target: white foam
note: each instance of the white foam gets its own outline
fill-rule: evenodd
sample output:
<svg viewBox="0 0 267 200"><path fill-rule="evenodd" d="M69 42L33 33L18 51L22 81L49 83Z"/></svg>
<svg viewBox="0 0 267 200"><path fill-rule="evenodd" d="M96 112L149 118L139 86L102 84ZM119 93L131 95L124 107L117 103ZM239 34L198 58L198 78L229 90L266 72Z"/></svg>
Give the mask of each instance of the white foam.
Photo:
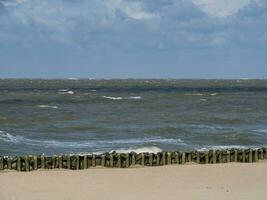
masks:
<svg viewBox="0 0 267 200"><path fill-rule="evenodd" d="M137 148L121 149L115 151L118 153L129 153L133 152L138 153L155 153L162 152L162 149L161 149L157 147L139 147L141 148ZM113 152L112 150L111 152Z"/></svg>
<svg viewBox="0 0 267 200"><path fill-rule="evenodd" d="M126 97L125 99L132 99L139 100L143 98L140 96L134 96L130 97Z"/></svg>
<svg viewBox="0 0 267 200"><path fill-rule="evenodd" d="M73 95L75 93L72 91L66 91L64 92L59 92L58 94L66 95L65 94Z"/></svg>
<svg viewBox="0 0 267 200"><path fill-rule="evenodd" d="M205 102L208 100L204 98L202 99L199 100Z"/></svg>
<svg viewBox="0 0 267 200"><path fill-rule="evenodd" d="M45 105L38 105L39 108L50 108L57 109L58 107L57 106Z"/></svg>
<svg viewBox="0 0 267 200"><path fill-rule="evenodd" d="M206 94L200 93L186 93L185 96L204 96Z"/></svg>
<svg viewBox="0 0 267 200"><path fill-rule="evenodd" d="M102 98L104 98L114 100L122 100L124 98L120 97L116 97L106 96L102 96Z"/></svg>
<svg viewBox="0 0 267 200"><path fill-rule="evenodd" d="M211 93L210 96L217 96L219 94L217 93Z"/></svg>
<svg viewBox="0 0 267 200"><path fill-rule="evenodd" d="M235 145L223 145L219 146L208 146L197 149L198 151L202 151L215 150L219 150L234 149L243 149L252 148L257 149L257 147L253 146L236 145Z"/></svg>
<svg viewBox="0 0 267 200"><path fill-rule="evenodd" d="M256 129L258 130L254 130L254 132L261 133L267 133L267 129Z"/></svg>
<svg viewBox="0 0 267 200"><path fill-rule="evenodd" d="M67 89L60 89L57 91L62 92L67 92L69 90Z"/></svg>
<svg viewBox="0 0 267 200"><path fill-rule="evenodd" d="M1 131L0 134L0 140L4 141L5 142L19 144L24 144L34 146L42 146L47 148L51 147L72 148L89 148L87 147L96 148L100 148L98 147L105 148L116 147L119 145L133 145L131 146L147 144L151 143L156 144L172 144L187 145L180 139L165 138L159 137L148 137L142 138L128 139L106 140L100 140L78 141L64 141L33 139L26 138L22 136L9 134L9 133Z"/></svg>
<svg viewBox="0 0 267 200"><path fill-rule="evenodd" d="M102 98L104 98L114 100L121 100L125 99L138 100L142 99L142 97L141 96L137 96L123 97L118 97L106 96L102 96Z"/></svg>

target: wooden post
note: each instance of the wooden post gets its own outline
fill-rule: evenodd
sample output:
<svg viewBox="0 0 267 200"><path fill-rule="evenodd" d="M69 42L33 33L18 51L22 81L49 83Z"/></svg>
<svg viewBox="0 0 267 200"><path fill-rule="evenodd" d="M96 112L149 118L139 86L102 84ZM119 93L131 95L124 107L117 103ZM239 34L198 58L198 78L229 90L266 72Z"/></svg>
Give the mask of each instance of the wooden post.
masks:
<svg viewBox="0 0 267 200"><path fill-rule="evenodd" d="M153 166L153 154L151 152L149 155L149 165L152 166Z"/></svg>
<svg viewBox="0 0 267 200"><path fill-rule="evenodd" d="M255 162L258 162L258 149L255 149Z"/></svg>
<svg viewBox="0 0 267 200"><path fill-rule="evenodd" d="M185 164L186 162L185 157L186 159L186 155L185 152L182 152L182 164Z"/></svg>
<svg viewBox="0 0 267 200"><path fill-rule="evenodd" d="M132 166L136 165L136 157L134 152L132 155L132 161L131 165L134 165Z"/></svg>
<svg viewBox="0 0 267 200"><path fill-rule="evenodd" d="M216 164L217 157L216 154L216 150L214 148L213 153L213 157L212 155L213 163L214 164Z"/></svg>
<svg viewBox="0 0 267 200"><path fill-rule="evenodd" d="M251 148L249 151L249 162L252 163L253 161L253 152Z"/></svg>
<svg viewBox="0 0 267 200"><path fill-rule="evenodd" d="M160 166L160 155L162 154L158 153L157 153L156 157L157 155L156 160L156 166Z"/></svg>
<svg viewBox="0 0 267 200"><path fill-rule="evenodd" d="M205 154L205 163L208 164L209 164L209 152L206 151Z"/></svg>
<svg viewBox="0 0 267 200"><path fill-rule="evenodd" d="M219 163L223 163L222 155L222 151L220 149L218 153L219 153L219 160L218 158Z"/></svg>
<svg viewBox="0 0 267 200"><path fill-rule="evenodd" d="M163 151L162 156L163 165L166 165L166 153L164 152Z"/></svg>
<svg viewBox="0 0 267 200"><path fill-rule="evenodd" d="M0 170L4 170L4 161L3 157L0 157Z"/></svg>
<svg viewBox="0 0 267 200"><path fill-rule="evenodd" d="M242 162L244 163L246 161L246 157L245 150L243 150L242 153Z"/></svg>
<svg viewBox="0 0 267 200"><path fill-rule="evenodd" d="M71 169L71 159L70 155L67 155L67 169Z"/></svg>
<svg viewBox="0 0 267 200"><path fill-rule="evenodd" d="M25 169L26 171L30 171L29 166L29 157L27 156L25 156Z"/></svg>
<svg viewBox="0 0 267 200"><path fill-rule="evenodd" d="M171 163L171 153L169 151L167 154L167 165L170 165Z"/></svg>
<svg viewBox="0 0 267 200"><path fill-rule="evenodd" d="M101 166L104 167L105 167L105 161L106 163L105 158L106 158L105 155L102 155L101 158Z"/></svg>
<svg viewBox="0 0 267 200"><path fill-rule="evenodd" d="M265 148L265 159L267 159L267 148Z"/></svg>
<svg viewBox="0 0 267 200"><path fill-rule="evenodd" d="M117 155L117 159L118 163L117 164L118 168L121 168L121 154L119 152Z"/></svg>
<svg viewBox="0 0 267 200"><path fill-rule="evenodd" d="M196 153L197 158L196 162L198 163L196 164L200 164L200 152L198 150Z"/></svg>
<svg viewBox="0 0 267 200"><path fill-rule="evenodd" d="M83 163L84 169L87 169L88 167L88 159L87 155L84 155L84 158Z"/></svg>
<svg viewBox="0 0 267 200"><path fill-rule="evenodd" d="M178 164L179 164L179 155L176 151L175 153L175 163Z"/></svg>
<svg viewBox="0 0 267 200"><path fill-rule="evenodd" d="M114 161L113 156L114 155L110 154L110 167L113 167L114 165Z"/></svg>
<svg viewBox="0 0 267 200"><path fill-rule="evenodd" d="M264 159L263 154L263 149L262 148L258 151L260 151L260 160L263 160Z"/></svg>
<svg viewBox="0 0 267 200"><path fill-rule="evenodd" d="M38 165L37 156L35 156L37 155L33 156L34 164L33 169L36 170L38 169Z"/></svg>
<svg viewBox="0 0 267 200"><path fill-rule="evenodd" d="M190 151L188 154L188 162L192 162L192 156Z"/></svg>
<svg viewBox="0 0 267 200"><path fill-rule="evenodd" d="M143 152L141 155L142 158L141 163L142 166L145 166L145 156Z"/></svg>
<svg viewBox="0 0 267 200"><path fill-rule="evenodd" d="M41 168L44 169L45 169L45 159L44 155L41 155Z"/></svg>
<svg viewBox="0 0 267 200"><path fill-rule="evenodd" d="M58 159L59 165L59 169L63 168L62 167L62 156L59 156Z"/></svg>
<svg viewBox="0 0 267 200"><path fill-rule="evenodd" d="M11 165L12 157L9 156L7 159L7 161L8 169L11 170L12 168L12 163Z"/></svg>
<svg viewBox="0 0 267 200"><path fill-rule="evenodd" d="M56 156L54 154L52 157L52 169L56 168L55 167L56 161Z"/></svg>
<svg viewBox="0 0 267 200"><path fill-rule="evenodd" d="M96 157L93 153L92 158L92 167L96 167Z"/></svg>
<svg viewBox="0 0 267 200"><path fill-rule="evenodd" d="M227 150L227 161L228 163L231 162L231 154L230 150Z"/></svg>
<svg viewBox="0 0 267 200"><path fill-rule="evenodd" d="M130 164L130 162L129 153L126 153L126 168L129 168Z"/></svg>
<svg viewBox="0 0 267 200"><path fill-rule="evenodd" d="M238 162L238 152L235 148L234 154L235 152L234 157L234 162Z"/></svg>
<svg viewBox="0 0 267 200"><path fill-rule="evenodd" d="M76 158L76 170L79 170L80 168L80 164L79 155L77 155Z"/></svg>
<svg viewBox="0 0 267 200"><path fill-rule="evenodd" d="M17 171L21 171L21 158L22 157L18 156L17 161ZM0 159L1 159L1 158L0 157Z"/></svg>

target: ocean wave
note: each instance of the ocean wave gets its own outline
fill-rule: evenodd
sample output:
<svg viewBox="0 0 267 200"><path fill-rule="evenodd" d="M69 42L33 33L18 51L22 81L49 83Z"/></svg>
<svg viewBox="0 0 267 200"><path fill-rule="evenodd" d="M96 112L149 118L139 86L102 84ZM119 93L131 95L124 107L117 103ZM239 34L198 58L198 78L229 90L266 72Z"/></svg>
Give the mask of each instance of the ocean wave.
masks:
<svg viewBox="0 0 267 200"><path fill-rule="evenodd" d="M218 146L208 146L196 149L199 151L217 150L235 149L248 149L246 148L258 149L259 147L252 146L238 145L222 145Z"/></svg>
<svg viewBox="0 0 267 200"><path fill-rule="evenodd" d="M58 107L57 106L45 105L38 105L39 108L50 108L57 109Z"/></svg>
<svg viewBox="0 0 267 200"><path fill-rule="evenodd" d="M58 94L65 95L65 94L72 95L75 93L72 91L61 91L63 92L58 92Z"/></svg>
<svg viewBox="0 0 267 200"><path fill-rule="evenodd" d="M118 97L106 96L102 96L102 98L114 100L121 100L126 99L139 100L143 98L141 96L137 96L123 97Z"/></svg>
<svg viewBox="0 0 267 200"><path fill-rule="evenodd" d="M161 149L157 147L141 147L139 148L135 148L123 149L115 150L115 152L120 153L129 153L133 152L138 153L145 153L143 152L150 153L155 153L162 152L162 149ZM112 150L111 152L113 152Z"/></svg>
<svg viewBox="0 0 267 200"><path fill-rule="evenodd" d="M267 133L267 129L256 129L258 130L254 130L254 132L261 133Z"/></svg>
<svg viewBox="0 0 267 200"><path fill-rule="evenodd" d="M102 140L80 141L74 141L70 142L68 141L46 140L32 139L26 138L22 136L17 135L13 135L6 132L0 131L0 140L1 140L8 143L20 144L24 144L34 146L43 146L48 148L50 147L71 148L85 148L92 147L90 148L109 147L114 147L120 145L140 145L153 143L154 144L174 144L185 145L185 143L180 139L165 138L159 137L149 137L133 139L129 139L107 140Z"/></svg>

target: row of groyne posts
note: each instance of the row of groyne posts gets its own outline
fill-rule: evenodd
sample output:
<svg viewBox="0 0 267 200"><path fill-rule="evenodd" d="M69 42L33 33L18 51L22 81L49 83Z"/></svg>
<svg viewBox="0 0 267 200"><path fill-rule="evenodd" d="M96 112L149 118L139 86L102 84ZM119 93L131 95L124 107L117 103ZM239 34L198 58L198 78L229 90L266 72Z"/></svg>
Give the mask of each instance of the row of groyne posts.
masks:
<svg viewBox="0 0 267 200"><path fill-rule="evenodd" d="M217 150L202 151L182 152L170 152L148 153L116 153L116 152L97 155L68 155L50 156L40 155L18 156L0 156L0 170L6 170L29 171L41 169L69 169L74 170L85 169L99 166L113 168L127 168L135 166L156 166L184 164L189 163L208 164L225 163L234 162L249 163L256 162L260 160L267 160L267 148L260 148L258 149L239 149Z"/></svg>

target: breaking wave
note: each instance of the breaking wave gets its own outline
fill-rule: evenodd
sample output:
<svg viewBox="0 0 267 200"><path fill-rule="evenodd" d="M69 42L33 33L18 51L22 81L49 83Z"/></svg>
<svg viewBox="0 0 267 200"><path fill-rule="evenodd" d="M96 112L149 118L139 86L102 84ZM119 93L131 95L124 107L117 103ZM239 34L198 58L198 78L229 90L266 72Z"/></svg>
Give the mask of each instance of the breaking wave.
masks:
<svg viewBox="0 0 267 200"><path fill-rule="evenodd" d="M141 96L137 96L125 97L118 97L106 96L102 96L102 98L113 100L121 100L126 99L139 100L143 98Z"/></svg>
<svg viewBox="0 0 267 200"><path fill-rule="evenodd" d="M39 108L50 108L57 109L58 107L57 106L45 105L38 105Z"/></svg>
<svg viewBox="0 0 267 200"><path fill-rule="evenodd" d="M47 140L43 140L26 138L22 136L17 135L13 135L2 131L0 131L0 140L9 143L20 144L24 144L34 146L42 146L47 148L49 147L70 148L89 148L87 147L94 148L116 147L119 145L135 145L156 144L174 144L185 145L185 143L180 139L165 138L159 137L149 137L132 139L128 139L106 140L102 140L80 141L67 141Z"/></svg>

